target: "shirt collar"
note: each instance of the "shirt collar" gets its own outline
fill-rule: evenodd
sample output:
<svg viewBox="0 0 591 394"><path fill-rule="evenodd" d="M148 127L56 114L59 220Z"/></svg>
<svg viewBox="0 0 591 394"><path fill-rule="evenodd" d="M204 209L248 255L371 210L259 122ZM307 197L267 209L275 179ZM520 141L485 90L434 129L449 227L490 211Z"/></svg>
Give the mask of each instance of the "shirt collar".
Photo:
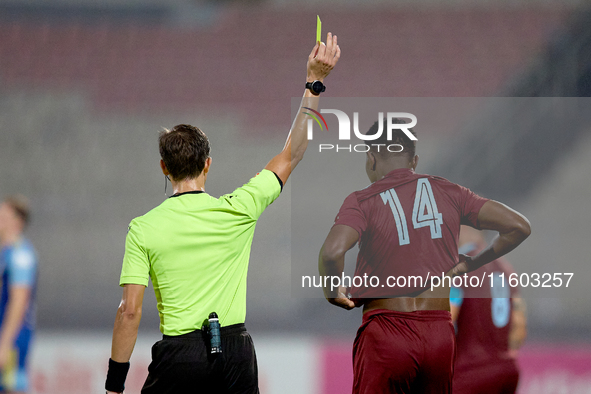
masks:
<svg viewBox="0 0 591 394"><path fill-rule="evenodd" d="M389 177L403 178L414 174L416 172L411 168L400 168L389 172L389 173L384 176L384 178Z"/></svg>
<svg viewBox="0 0 591 394"><path fill-rule="evenodd" d="M178 197L183 195L190 194L199 194L204 193L204 191L198 190L194 191L189 191L181 193L177 193L170 196L168 197L171 198Z"/></svg>

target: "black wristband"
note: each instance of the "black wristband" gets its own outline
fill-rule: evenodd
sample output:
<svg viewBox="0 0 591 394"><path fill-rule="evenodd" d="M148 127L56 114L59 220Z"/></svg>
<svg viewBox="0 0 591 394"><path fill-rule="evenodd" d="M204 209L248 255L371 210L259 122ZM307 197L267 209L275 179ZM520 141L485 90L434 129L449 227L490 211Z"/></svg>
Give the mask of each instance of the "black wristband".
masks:
<svg viewBox="0 0 591 394"><path fill-rule="evenodd" d="M120 393L124 391L124 384L129 370L130 364L129 362L123 363L116 362L109 358L109 366L105 386L105 390Z"/></svg>

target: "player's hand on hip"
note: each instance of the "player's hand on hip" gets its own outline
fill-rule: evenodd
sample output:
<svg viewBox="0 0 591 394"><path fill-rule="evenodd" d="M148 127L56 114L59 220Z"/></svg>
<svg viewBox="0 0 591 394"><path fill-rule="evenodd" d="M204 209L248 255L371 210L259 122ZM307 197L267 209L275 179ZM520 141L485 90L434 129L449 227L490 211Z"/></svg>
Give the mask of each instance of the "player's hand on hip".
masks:
<svg viewBox="0 0 591 394"><path fill-rule="evenodd" d="M332 304L334 305L342 308L348 310L354 309L357 305L350 299L345 294L346 290L342 285L339 289L338 294L336 298L329 298L328 301Z"/></svg>
<svg viewBox="0 0 591 394"><path fill-rule="evenodd" d="M463 254L459 254L459 262L450 272L452 277L458 276L471 271L471 270L469 265L472 260L472 257Z"/></svg>
<svg viewBox="0 0 591 394"><path fill-rule="evenodd" d="M341 52L340 48L337 43L337 36L329 32L327 35L327 40L326 44L322 42L316 43L309 56L307 66L307 79L310 83L315 80L323 81L326 76L328 76L331 71L339 60Z"/></svg>

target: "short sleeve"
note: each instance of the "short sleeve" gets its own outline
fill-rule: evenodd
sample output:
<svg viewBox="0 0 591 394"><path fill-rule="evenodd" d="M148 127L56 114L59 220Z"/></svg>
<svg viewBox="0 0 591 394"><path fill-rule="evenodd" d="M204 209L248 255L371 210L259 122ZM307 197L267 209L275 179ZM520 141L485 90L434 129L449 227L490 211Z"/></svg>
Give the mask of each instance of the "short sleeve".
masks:
<svg viewBox="0 0 591 394"><path fill-rule="evenodd" d="M126 239L125 250L120 281L120 285L133 284L148 286L150 266L148 256L145 248L142 230L139 224L135 220L130 223Z"/></svg>
<svg viewBox="0 0 591 394"><path fill-rule="evenodd" d="M282 186L279 179L274 172L264 169L247 183L230 194L225 195L221 197L238 210L257 220L262 213L280 194Z"/></svg>
<svg viewBox="0 0 591 394"><path fill-rule="evenodd" d="M367 221L364 213L360 207L355 193L351 193L344 201L336 217L334 224L346 225L356 230L361 238L367 227Z"/></svg>
<svg viewBox="0 0 591 394"><path fill-rule="evenodd" d="M461 219L461 224L468 225L475 228L479 229L478 218L478 214L483 205L489 200L478 195L474 193L470 190L464 187L460 186L460 197Z"/></svg>
<svg viewBox="0 0 591 394"><path fill-rule="evenodd" d="M26 248L18 248L12 252L8 263L9 275L8 279L11 286L33 286L36 278L36 269L37 265L35 255L33 251Z"/></svg>

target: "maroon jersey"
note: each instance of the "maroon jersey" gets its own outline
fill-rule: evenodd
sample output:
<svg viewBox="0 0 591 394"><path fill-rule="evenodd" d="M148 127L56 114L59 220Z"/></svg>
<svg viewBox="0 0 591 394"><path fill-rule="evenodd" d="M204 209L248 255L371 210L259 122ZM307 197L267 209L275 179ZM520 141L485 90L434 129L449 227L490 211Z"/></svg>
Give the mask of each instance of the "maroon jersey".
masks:
<svg viewBox="0 0 591 394"><path fill-rule="evenodd" d="M509 263L501 258L489 263L468 274L476 276L480 279L485 276L485 284L481 287L464 286L458 289L452 289L451 303L460 306L460 310L457 321L457 343L456 372L459 376L464 369L469 369L492 363L496 363L504 361L513 361L513 357L509 351L509 336L511 325L512 303L512 297L517 297L519 292L518 287L509 287L509 276L515 272Z"/></svg>
<svg viewBox="0 0 591 394"><path fill-rule="evenodd" d="M439 177L417 174L411 169L396 169L364 189L353 193L346 198L335 220L335 224L348 225L359 233L359 251L354 278L375 277L379 280L352 280L351 294L352 298L385 298L411 295L429 286L428 277L438 276L454 267L458 262L458 237L461 223L478 228L478 212L487 199L478 196L466 188Z"/></svg>

